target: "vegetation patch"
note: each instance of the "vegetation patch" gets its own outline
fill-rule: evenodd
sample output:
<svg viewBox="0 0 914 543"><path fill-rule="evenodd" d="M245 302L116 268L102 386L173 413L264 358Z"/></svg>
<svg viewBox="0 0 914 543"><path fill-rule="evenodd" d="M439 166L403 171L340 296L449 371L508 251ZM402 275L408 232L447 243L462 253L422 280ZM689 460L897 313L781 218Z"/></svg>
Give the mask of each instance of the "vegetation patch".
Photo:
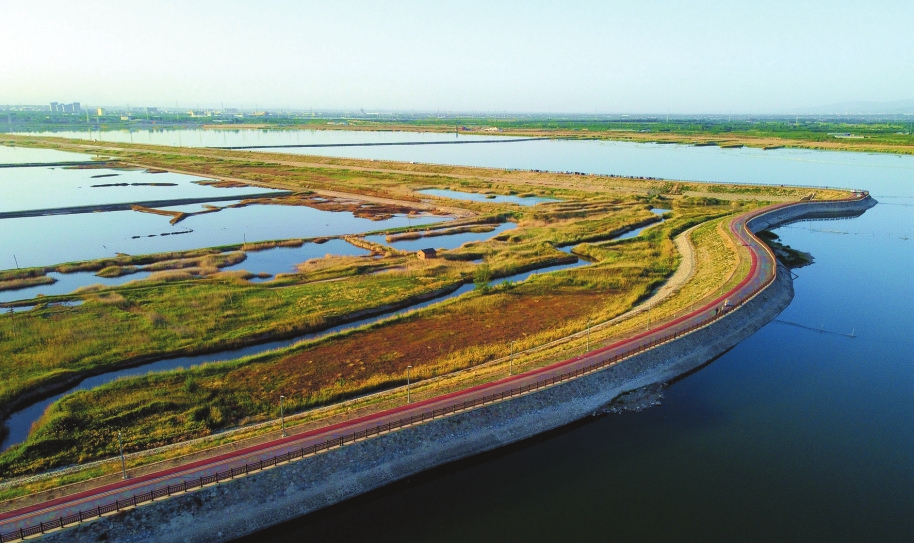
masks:
<svg viewBox="0 0 914 543"><path fill-rule="evenodd" d="M779 261L789 268L793 269L803 267L813 263L814 259L811 254L794 249L789 246L778 241L780 239L778 235L770 231L764 231L758 234L758 235L771 249Z"/></svg>

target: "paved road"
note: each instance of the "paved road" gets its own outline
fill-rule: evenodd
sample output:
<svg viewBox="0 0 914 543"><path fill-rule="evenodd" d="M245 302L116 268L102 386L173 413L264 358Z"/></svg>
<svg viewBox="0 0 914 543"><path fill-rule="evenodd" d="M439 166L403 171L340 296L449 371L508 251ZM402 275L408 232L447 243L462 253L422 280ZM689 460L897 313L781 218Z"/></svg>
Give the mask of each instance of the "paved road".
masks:
<svg viewBox="0 0 914 543"><path fill-rule="evenodd" d="M738 217L729 224L737 241L749 249L750 268L745 278L732 289L684 316L658 324L653 328L594 351L548 366L463 390L280 439L211 458L116 483L0 514L0 533L7 533L43 522L49 522L60 517L91 509L117 499L126 500L137 494L223 472L231 468L238 468L341 436L436 409L455 405L493 393L504 392L609 359L680 331L712 321L725 303L731 307L744 302L774 278L776 262L768 247L748 231L745 223L756 215L790 204L780 204Z"/></svg>

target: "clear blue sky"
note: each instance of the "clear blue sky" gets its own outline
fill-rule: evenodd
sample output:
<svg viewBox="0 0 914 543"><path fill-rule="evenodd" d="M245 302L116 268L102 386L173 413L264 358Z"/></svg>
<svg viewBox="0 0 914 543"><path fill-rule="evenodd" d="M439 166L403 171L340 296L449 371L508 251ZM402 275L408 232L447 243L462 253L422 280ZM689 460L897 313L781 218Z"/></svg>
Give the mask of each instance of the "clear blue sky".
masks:
<svg viewBox="0 0 914 543"><path fill-rule="evenodd" d="M549 112L796 113L810 107L860 100L883 102L914 99L914 2L909 0L825 1L736 0L560 2L520 1L390 1L80 0L0 0L0 105L79 101L87 105L182 106L336 109Z"/></svg>

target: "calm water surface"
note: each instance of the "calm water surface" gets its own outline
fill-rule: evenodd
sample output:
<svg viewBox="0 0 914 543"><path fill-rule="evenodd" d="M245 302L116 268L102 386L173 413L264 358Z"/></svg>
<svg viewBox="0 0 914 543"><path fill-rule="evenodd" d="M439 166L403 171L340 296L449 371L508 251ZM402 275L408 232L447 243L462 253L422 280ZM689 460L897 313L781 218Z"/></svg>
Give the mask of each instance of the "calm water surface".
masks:
<svg viewBox="0 0 914 543"><path fill-rule="evenodd" d="M36 168L0 168L0 191L3 195L0 205L0 212L27 210L40 210L78 206L159 201L188 198L219 198L267 193L272 191L256 187L236 188L223 188L201 185L194 183L205 178L169 173L151 173L141 170L81 169L59 167Z"/></svg>
<svg viewBox="0 0 914 543"><path fill-rule="evenodd" d="M251 205L190 217L174 225L169 224L169 217L131 211L117 211L98 213L17 218L0 220L0 239L4 240L0 253L0 269L19 267L43 266L72 261L114 257L120 252L132 255L183 250L265 240L320 237L372 231L442 221L441 217L408 217L400 215L381 221L359 218L347 212L329 212L303 206Z"/></svg>
<svg viewBox="0 0 914 543"><path fill-rule="evenodd" d="M47 149L25 148L0 145L0 164L48 163L53 162L90 162L92 158L90 155ZM47 135L55 135L48 132Z"/></svg>

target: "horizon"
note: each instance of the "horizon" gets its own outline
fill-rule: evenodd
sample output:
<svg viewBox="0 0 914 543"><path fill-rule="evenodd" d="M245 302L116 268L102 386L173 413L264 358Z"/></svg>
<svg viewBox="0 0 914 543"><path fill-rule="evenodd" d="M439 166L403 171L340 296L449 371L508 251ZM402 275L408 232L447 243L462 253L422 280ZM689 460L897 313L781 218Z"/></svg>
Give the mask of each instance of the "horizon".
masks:
<svg viewBox="0 0 914 543"><path fill-rule="evenodd" d="M101 109L106 114L125 113L142 114L146 112L164 114L210 113L215 115L238 113L244 114L338 116L358 118L433 117L444 118L507 119L532 118L582 120L661 119L678 120L701 119L742 121L756 119L804 119L830 117L899 117L914 116L914 100L888 102L860 101L810 108L805 111L776 113L742 112L665 112L655 111L633 112L622 111L614 112L491 110L476 109L470 110L433 110L415 109L393 110L377 109L370 111L357 107L321 108L249 107L230 107L219 104L147 104L137 105L135 100L127 100L119 104L94 104L76 100L70 101L55 100L48 103L38 103L0 104L0 111L34 112L39 111L48 112L53 105L64 106L78 105L81 110L77 113L70 111L57 113L96 116L95 109Z"/></svg>
<svg viewBox="0 0 914 543"><path fill-rule="evenodd" d="M797 115L850 114L854 103L914 112L914 69L914 50L907 45L905 22L914 19L914 6L882 0L864 6L815 0L798 5L780 0L737 6L716 0L670 5L657 1L578 2L558 8L546 2L448 3L431 6L406 0L385 6L356 1L314 6L276 0L253 6L243 2L136 2L126 7L109 0L88 0L77 5L61 0L38 0L5 9L10 24L0 38L5 50L15 52L0 59L0 104L40 105L58 101L101 107L139 107L299 111L433 112L523 115Z"/></svg>

